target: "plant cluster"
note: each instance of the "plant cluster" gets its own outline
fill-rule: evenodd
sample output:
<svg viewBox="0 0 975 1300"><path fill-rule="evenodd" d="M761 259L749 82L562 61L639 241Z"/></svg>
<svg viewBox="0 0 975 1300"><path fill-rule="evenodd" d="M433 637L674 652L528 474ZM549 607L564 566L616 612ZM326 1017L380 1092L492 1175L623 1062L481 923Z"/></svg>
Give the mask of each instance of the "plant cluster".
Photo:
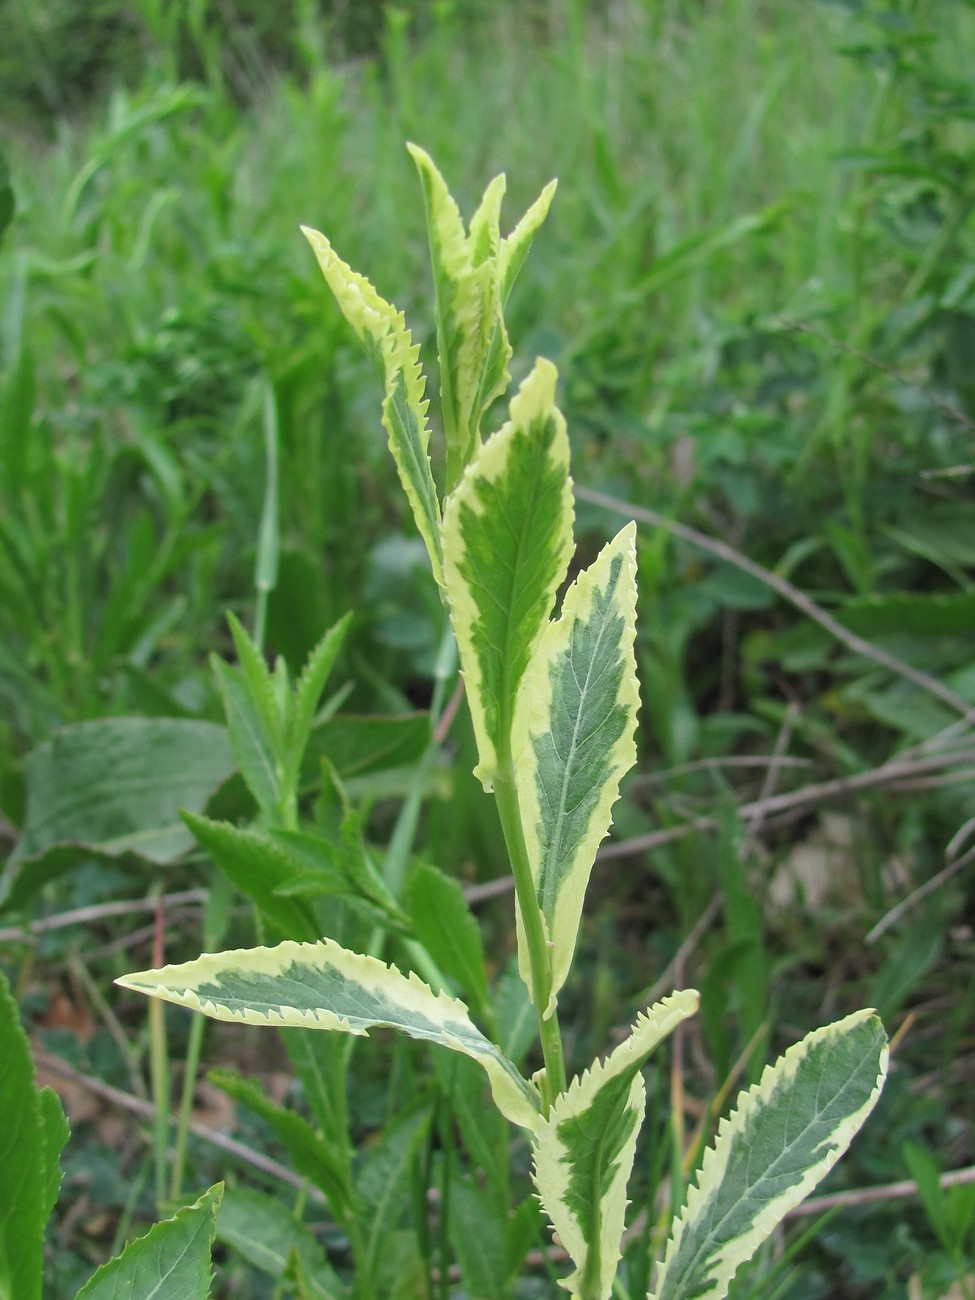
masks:
<svg viewBox="0 0 975 1300"><path fill-rule="evenodd" d="M567 1099L643 1009L692 984L700 1004L639 1069L647 1095L615 1292L640 1296L730 1099L807 1028L874 1005L896 1044L881 1109L825 1189L789 1217L730 1284L732 1297L944 1296L972 1274L971 975L972 745L971 334L971 9L948 0L818 0L793 13L744 0L693 8L645 3L395 7L354 37L372 7L285 6L273 35L242 6L138 5L118 32L125 70L84 34L98 7L59 1L43 20L81 19L59 56L112 81L113 95L39 148L35 130L6 132L0 198L0 835L4 839L0 946L42 1084L57 1084L74 1128L47 1246L46 1289L70 1296L143 1225L227 1181L190 1219L215 1238L218 1292L300 1294L311 1277L373 1276L405 1293L549 1295L572 1268L534 1197L531 1132L484 1105L484 1063L397 1034L285 1033L222 1025L111 988L133 969L323 937L464 999L471 1021L543 1106L562 1042ZM505 790L503 751L535 754L524 693L543 699L537 667L581 616L610 533L635 520L633 547L615 542L637 593L626 680L641 680L636 769L613 806L614 838L582 850L541 916L574 938L571 974L532 960L525 881L544 844L530 787ZM534 409L575 471L574 510L549 513L560 578L515 660L478 654L480 554L472 522L494 489L500 430ZM519 243L493 235L494 185L469 234L423 167L438 270L435 326L417 289L427 258L403 137L423 140L456 182L465 207L503 159L522 210L553 172L565 183L515 287ZM352 326L328 308L294 227L311 214L350 260L407 308L423 369L409 370L402 318L318 244ZM24 1105L37 1186L50 1186L59 1132L47 1094ZM71 104L57 59L18 57L17 77L46 76L38 104ZM408 493L395 481L370 389L377 364ZM420 414L418 382L438 347L444 402ZM18 7L0 64L37 15ZM474 392L456 364L460 336L481 377ZM120 1109L147 1123L149 1143L132 1128L119 1148ZM50 1201L34 1195L32 1251ZM519 343L508 405L507 330ZM390 1230L352 1243L362 1221ZM558 1007L538 1020L549 979ZM237 1145L218 1147L232 1111Z"/></svg>

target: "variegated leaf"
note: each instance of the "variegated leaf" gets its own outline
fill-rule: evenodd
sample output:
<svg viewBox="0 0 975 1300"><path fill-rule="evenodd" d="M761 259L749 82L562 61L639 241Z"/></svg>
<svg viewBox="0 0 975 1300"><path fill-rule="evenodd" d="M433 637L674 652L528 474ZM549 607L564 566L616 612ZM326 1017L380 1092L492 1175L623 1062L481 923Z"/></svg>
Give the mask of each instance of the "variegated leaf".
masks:
<svg viewBox="0 0 975 1300"><path fill-rule="evenodd" d="M509 421L481 447L445 506L443 536L445 582L480 756L476 774L489 791L492 787L500 749L506 749L511 732L511 704L534 647L550 614L558 586L565 576L572 551L573 504L568 470L569 446L564 420L554 403L557 372L551 363L541 358L511 403Z"/></svg>
<svg viewBox="0 0 975 1300"><path fill-rule="evenodd" d="M541 1201L576 1268L561 1284L580 1300L605 1300L610 1296L619 1258L626 1205L626 1190L645 1107L644 1085L639 1070L651 1051L683 1020L694 1013L700 1000L695 990L685 990L664 999L639 1016L629 1036L607 1058L576 1079L555 1102L547 1118L536 1125L535 1178Z"/></svg>
<svg viewBox="0 0 975 1300"><path fill-rule="evenodd" d="M413 974L407 976L376 958L346 950L330 939L314 943L285 942L275 947L206 954L194 961L128 975L116 981L122 986L203 1012L216 1020L342 1031L364 1036L374 1027L397 1028L413 1038L434 1042L468 1055L486 1071L497 1107L514 1123L532 1128L539 1109L538 1093L471 1021L465 1004L442 993L437 994Z"/></svg>
<svg viewBox="0 0 975 1300"><path fill-rule="evenodd" d="M524 833L539 905L552 947L552 995L544 1014L550 1015L572 960L584 898L597 848L608 831L621 779L637 758L634 737L639 700L634 651L636 594L635 525L629 523L567 591L560 618L544 630L519 687L512 733L512 748ZM519 910L519 955L523 977L529 982L528 957Z"/></svg>
<svg viewBox="0 0 975 1300"><path fill-rule="evenodd" d="M507 367L511 352L503 317L503 306L532 236L546 214L555 187L549 185L507 241L501 241L499 230L500 207L505 188L505 177L499 174L488 186L466 235L461 215L440 173L424 150L413 144L407 146L416 164L424 191L437 305L438 342L441 370L441 387L447 445L447 485L450 492L476 449L482 416L492 401L506 391L510 378Z"/></svg>
<svg viewBox="0 0 975 1300"><path fill-rule="evenodd" d="M715 1144L706 1153L698 1177L677 1220L650 1300L722 1300L739 1265L749 1259L790 1209L802 1201L838 1160L876 1103L886 1074L888 1051L883 1027L874 1012L862 1011L812 1033L788 1050L739 1101L737 1110L720 1124Z"/></svg>
<svg viewBox="0 0 975 1300"><path fill-rule="evenodd" d="M302 227L329 285L345 317L376 362L384 378L383 422L401 481L413 511L417 527L427 547L436 581L443 582L440 543L440 508L428 453L430 430L427 418L428 401L425 397L425 380L419 361L419 347L413 343L403 315L381 297L365 277L356 272L338 257L326 237L313 229Z"/></svg>

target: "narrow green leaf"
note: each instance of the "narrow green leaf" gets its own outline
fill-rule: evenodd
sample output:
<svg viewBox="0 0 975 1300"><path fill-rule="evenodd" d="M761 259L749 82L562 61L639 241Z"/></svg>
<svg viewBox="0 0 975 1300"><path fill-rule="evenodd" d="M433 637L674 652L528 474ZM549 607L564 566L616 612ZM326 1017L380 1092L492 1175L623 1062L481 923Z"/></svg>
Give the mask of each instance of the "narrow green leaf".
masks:
<svg viewBox="0 0 975 1300"><path fill-rule="evenodd" d="M737 1268L750 1257L790 1209L802 1201L842 1155L876 1103L886 1074L888 1053L883 1027L874 1012L862 1011L809 1034L764 1071L761 1080L741 1097L736 1111L722 1121L672 1233L650 1300L683 1300L691 1296L719 1300L726 1295Z"/></svg>
<svg viewBox="0 0 975 1300"><path fill-rule="evenodd" d="M388 1124L374 1145L368 1149L357 1172L355 1190L360 1212L360 1221L364 1228L364 1257L359 1266L373 1285L362 1288L365 1294L388 1294L399 1262L390 1248L396 1242L400 1228L413 1209L413 1184L417 1160L428 1133L431 1118L428 1106L420 1103Z"/></svg>
<svg viewBox="0 0 975 1300"><path fill-rule="evenodd" d="M510 1197L509 1136L506 1120L497 1109L485 1105L483 1074L472 1060L457 1053L438 1053L434 1061L436 1076L448 1102L453 1124L459 1131L464 1146L474 1167L486 1178L488 1189L497 1204L506 1207Z"/></svg>
<svg viewBox="0 0 975 1300"><path fill-rule="evenodd" d="M605 1300L610 1295L619 1260L626 1205L626 1188L644 1115L645 1091L640 1068L653 1049L697 1008L699 997L693 989L670 995L638 1017L628 1037L608 1057L577 1078L555 1102L547 1119L540 1119L536 1127L535 1180L543 1206L577 1268L561 1285L583 1300Z"/></svg>
<svg viewBox="0 0 975 1300"><path fill-rule="evenodd" d="M501 1209L483 1192L466 1179L453 1178L450 1185L448 1226L450 1241L460 1266L466 1295L473 1297L500 1297L505 1295L508 1278L507 1227L507 1212Z"/></svg>
<svg viewBox="0 0 975 1300"><path fill-rule="evenodd" d="M289 711L287 735L287 748L295 766L299 765L307 745L318 704L349 627L351 615L347 614L326 632L310 654L295 687L293 699Z"/></svg>
<svg viewBox="0 0 975 1300"><path fill-rule="evenodd" d="M253 1190L228 1188L216 1222L217 1239L236 1250L248 1263L277 1280L286 1272L291 1255L296 1255L302 1268L308 1295L315 1300L339 1300L348 1293L330 1265L324 1249L309 1228L297 1221L289 1210L273 1197Z"/></svg>
<svg viewBox="0 0 975 1300"><path fill-rule="evenodd" d="M5 1300L40 1300L42 1292L44 1231L50 1211L51 1174L49 1169L51 1152L46 1145L48 1127L43 1118L27 1037L20 1023L17 1005L10 993L5 976L0 972L0 1152L0 1299Z"/></svg>
<svg viewBox="0 0 975 1300"><path fill-rule="evenodd" d="M4 155L0 152L0 243L2 243L4 234L13 217L15 206L14 192L10 180L9 169Z"/></svg>
<svg viewBox="0 0 975 1300"><path fill-rule="evenodd" d="M327 938L318 943L285 942L274 948L256 948L203 956L195 961L127 975L115 982L128 988L203 1012L217 1020L334 1030L365 1036L372 1027L396 1028L414 1038L437 1043L475 1059L487 1073L496 1105L512 1122L532 1128L539 1108L538 1093L470 1020L464 1003L432 990L413 974L406 976L376 958L348 951Z"/></svg>
<svg viewBox="0 0 975 1300"><path fill-rule="evenodd" d="M621 779L637 758L634 737L639 700L634 652L636 592L635 525L629 524L604 548L592 566L579 576L566 594L560 618L546 627L520 685L512 734L512 750L526 843L539 906L552 946L552 998L545 1014L550 1014L571 965L585 893L598 845L608 831ZM519 914L519 957L524 978L529 967Z"/></svg>
<svg viewBox="0 0 975 1300"><path fill-rule="evenodd" d="M401 481L412 508L416 523L430 556L434 577L442 584L442 561L440 543L440 508L427 449L430 435L424 377L419 362L419 347L413 343L402 314L380 297L368 280L338 258L327 239L317 231L302 227L329 285L345 317L377 363L384 377L385 391L383 422Z"/></svg>
<svg viewBox="0 0 975 1300"><path fill-rule="evenodd" d="M44 1161L44 1184L46 1191L44 1206L44 1222L46 1223L56 1204L63 1178L60 1156L70 1136L70 1126L58 1096L50 1087L44 1087L38 1094L42 1132L42 1139L39 1145L39 1151ZM0 1113L7 1114L6 1109L0 1109Z"/></svg>
<svg viewBox="0 0 975 1300"><path fill-rule="evenodd" d="M349 1211L350 1188L346 1178L347 1172L341 1160L336 1158L330 1143L319 1136L304 1117L275 1103L268 1098L257 1081L244 1078L232 1070L216 1069L208 1072L208 1080L232 1098L251 1109L266 1122L284 1147L296 1171L307 1178L326 1194L336 1218L345 1222Z"/></svg>
<svg viewBox="0 0 975 1300"><path fill-rule="evenodd" d="M263 615L267 611L261 600L277 586L280 558L279 457L279 422L277 398L272 384L266 379L263 385L263 425L265 445L265 482L261 518L258 531L254 576L255 588L258 594L257 609L255 620L257 641L263 645Z"/></svg>
<svg viewBox="0 0 975 1300"><path fill-rule="evenodd" d="M537 200L530 206L509 236L501 241L499 256L500 273L499 278L502 307L506 304L511 291L526 258L535 234L546 218L557 187L557 182L553 180L545 186Z"/></svg>
<svg viewBox="0 0 975 1300"><path fill-rule="evenodd" d="M211 1273L211 1249L215 1231L215 1219L223 1194L223 1184L219 1183L212 1187L192 1206L181 1209L171 1218L156 1223L146 1235L128 1244L120 1255L99 1268L77 1294L76 1300L118 1300L122 1297L137 1297L141 1300L206 1300L210 1293Z"/></svg>
<svg viewBox="0 0 975 1300"><path fill-rule="evenodd" d="M240 673L247 688L249 699L261 723L267 747L276 756L281 752L283 736L283 719L281 715L278 696L270 669L262 653L240 622L232 613L228 612L227 617L238 659Z"/></svg>
<svg viewBox="0 0 975 1300"><path fill-rule="evenodd" d="M300 876L307 869L300 858L264 833L184 812L183 820L197 840L236 888L254 903L263 919L284 937L313 940L318 937L318 928L308 907L299 900L280 895L277 890Z"/></svg>
<svg viewBox="0 0 975 1300"><path fill-rule="evenodd" d="M238 767L258 805L265 812L274 812L280 808L283 793L275 743L261 708L256 702L242 671L213 656L210 661L220 689L228 724L230 741ZM268 680L268 690L273 697L273 687Z"/></svg>
<svg viewBox="0 0 975 1300"><path fill-rule="evenodd" d="M446 976L452 979L471 1002L476 1013L483 1017L489 1006L488 985L481 932L458 882L429 864L420 864L411 872L406 889L406 905L417 937Z"/></svg>
<svg viewBox="0 0 975 1300"><path fill-rule="evenodd" d="M511 704L532 652L550 614L558 586L565 576L572 553L573 505L568 471L569 449L564 419L554 404L557 372L550 362L540 359L512 401L509 420L480 450L446 504L444 523L445 579L480 757L476 773L488 791L492 788L500 748L505 748L511 725Z"/></svg>
<svg viewBox="0 0 975 1300"><path fill-rule="evenodd" d="M322 1133L345 1168L350 1159L346 1089L352 1040L346 1036L309 1033L303 1030L282 1030L281 1034L287 1051L302 1087L307 1104Z"/></svg>

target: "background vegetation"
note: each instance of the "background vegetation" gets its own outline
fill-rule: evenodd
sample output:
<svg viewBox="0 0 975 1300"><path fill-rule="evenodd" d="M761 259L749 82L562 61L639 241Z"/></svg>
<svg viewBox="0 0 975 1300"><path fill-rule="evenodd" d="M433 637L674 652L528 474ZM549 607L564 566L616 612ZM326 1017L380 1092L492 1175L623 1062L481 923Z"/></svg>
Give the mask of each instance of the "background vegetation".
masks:
<svg viewBox="0 0 975 1300"><path fill-rule="evenodd" d="M471 209L488 177L506 170L513 215L556 175L559 195L513 296L510 323L518 380L538 353L558 364L588 550L631 513L640 521L642 759L597 878L565 1019L580 1063L655 992L684 984L703 990L703 1016L681 1042L683 1089L657 1067L657 1144L679 1139L803 1030L861 1005L877 1005L895 1041L893 1073L877 1113L828 1190L856 1191L918 1177L922 1188L796 1221L737 1286L735 1296L942 1296L975 1270L973 1182L942 1189L938 1174L972 1170L972 1152L975 611L971 436L975 425L975 7L963 0L637 0L384 3L3 2L1 219L12 209L0 253L0 797L8 862L3 954L43 1069L64 1093L74 1125L61 1215L51 1241L51 1295L66 1295L153 1210L152 1154L138 1126L148 1114L144 1008L110 991L114 975L152 962L152 909L166 892L166 959L196 955L206 926L251 943L253 920L229 893L220 919L201 907L214 867L187 839L163 857L118 850L107 822L80 836L62 807L49 739L67 725L109 717L222 720L207 654L231 652L225 610L253 625L257 588L267 589L265 645L296 669L325 628L351 609L340 714L318 736L367 814L371 842L385 845L423 752L444 616L402 508L378 421L378 389L296 229L316 225L431 340L420 194L403 141L421 142ZM471 775L472 745L461 708L426 783L412 852L460 878L484 917L493 974L503 973L513 947L498 831ZM380 1042L363 1054L352 1122L363 1143L428 1085L422 1056ZM273 1043L207 1028L205 1063L234 1065L287 1094ZM194 1138L182 1184L195 1195L220 1172L244 1186L266 1177ZM264 1294L231 1251L222 1294ZM238 1107L246 1143L280 1157L269 1130ZM655 1216L656 1154L648 1149L636 1199ZM227 1120L221 1093L202 1083L195 1100L211 1123ZM220 815L248 815L239 782L216 794ZM168 1022L177 1075L188 1027L175 1013Z"/></svg>

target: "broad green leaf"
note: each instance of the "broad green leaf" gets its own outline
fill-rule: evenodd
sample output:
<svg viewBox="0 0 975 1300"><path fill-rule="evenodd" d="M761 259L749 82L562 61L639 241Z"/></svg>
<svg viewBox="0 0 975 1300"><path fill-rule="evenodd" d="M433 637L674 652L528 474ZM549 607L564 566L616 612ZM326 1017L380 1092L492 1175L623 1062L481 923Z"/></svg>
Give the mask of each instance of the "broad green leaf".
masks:
<svg viewBox="0 0 975 1300"><path fill-rule="evenodd" d="M440 544L440 508L428 453L430 430L427 418L428 400L424 397L425 381L419 361L419 347L413 343L402 314L383 299L366 279L337 257L328 240L317 231L302 227L329 285L345 317L376 362L384 378L383 422L401 481L413 511L416 523L430 556L434 577L442 584L442 562Z"/></svg>
<svg viewBox="0 0 975 1300"><path fill-rule="evenodd" d="M76 1300L118 1300L122 1297L144 1300L206 1300L210 1293L211 1271L211 1250L215 1232L215 1221L223 1193L223 1183L217 1183L191 1206L178 1210L173 1217L157 1223L142 1237L128 1244L120 1255L99 1268L77 1294Z"/></svg>
<svg viewBox="0 0 975 1300"><path fill-rule="evenodd" d="M564 578L572 552L573 505L568 471L569 448L564 419L554 404L556 372L551 363L541 358L512 401L509 420L480 450L446 504L443 533L445 580L479 752L476 774L488 790L492 789L499 748L504 748L511 728L511 707L534 646L550 614L558 586Z"/></svg>
<svg viewBox="0 0 975 1300"><path fill-rule="evenodd" d="M313 940L319 937L318 927L308 907L300 900L280 895L278 889L299 877L306 868L300 859L287 848L264 833L184 812L183 819L194 836L228 878L256 907L264 920L284 937Z"/></svg>
<svg viewBox="0 0 975 1300"><path fill-rule="evenodd" d="M226 729L209 723L167 718L120 718L76 724L62 729L30 753L24 765L28 797L24 833L7 863L0 887L0 902L19 907L31 891L84 856L134 858L157 864L170 864L192 847L192 837L180 820L176 809L202 810L211 795L233 771L234 764Z"/></svg>
<svg viewBox="0 0 975 1300"><path fill-rule="evenodd" d="M885 1033L877 1015L863 1010L808 1035L765 1070L759 1082L741 1097L736 1111L720 1123L715 1144L709 1148L685 1206L675 1224L650 1300L682 1300L690 1296L722 1300L739 1265L749 1259L789 1210L802 1201L842 1155L876 1103L886 1074L888 1054Z"/></svg>
<svg viewBox="0 0 975 1300"><path fill-rule="evenodd" d="M610 1295L619 1260L626 1205L626 1190L645 1107L645 1088L639 1070L653 1049L698 1007L698 993L687 989L663 1000L638 1017L628 1037L608 1057L571 1082L567 1091L557 1098L548 1116L536 1125L535 1180L543 1206L576 1267L562 1285L581 1300L605 1300Z"/></svg>
<svg viewBox="0 0 975 1300"><path fill-rule="evenodd" d="M203 1012L216 1020L333 1030L365 1036L372 1027L396 1028L414 1038L437 1043L475 1059L487 1073L496 1105L512 1122L532 1128L540 1105L537 1093L470 1020L464 1003L432 990L413 974L406 976L376 958L348 951L327 938L318 943L285 942L274 948L256 948L203 956L195 961L127 975L116 982L125 987Z"/></svg>
<svg viewBox="0 0 975 1300"><path fill-rule="evenodd" d="M344 1221L348 1215L350 1190L342 1160L336 1157L329 1141L318 1136L313 1128L303 1116L270 1100L256 1081L244 1078L231 1070L216 1069L208 1072L208 1080L228 1095L261 1116L284 1147L295 1170L326 1193L337 1220Z"/></svg>
<svg viewBox="0 0 975 1300"><path fill-rule="evenodd" d="M315 1300L338 1300L348 1294L329 1263L324 1249L310 1229L298 1221L286 1207L273 1197L253 1190L228 1188L217 1217L216 1230L217 1239L236 1250L247 1262L277 1280L284 1274L292 1254L297 1255L302 1267L308 1295Z"/></svg>
<svg viewBox="0 0 975 1300"><path fill-rule="evenodd" d="M417 1161L428 1134L431 1116L429 1106L420 1102L388 1124L376 1142L368 1148L358 1168L355 1189L363 1235L363 1258L356 1262L371 1284L361 1288L364 1294L385 1295L392 1291L397 1270L402 1266L407 1273L414 1266L415 1232L402 1236L398 1231L412 1213L415 1199L414 1184ZM423 1294L420 1288L414 1291L406 1290L407 1295ZM402 1263L396 1257L398 1249L403 1251Z"/></svg>
<svg viewBox="0 0 975 1300"><path fill-rule="evenodd" d="M416 936L445 975L452 979L473 1005L476 1013L483 1017L490 1009L487 978L481 932L458 882L429 864L420 864L412 871L407 884L406 903Z"/></svg>
<svg viewBox="0 0 975 1300"><path fill-rule="evenodd" d="M36 1084L27 1037L20 1023L17 1005L10 993L6 979L0 971L0 1186L0 1300L40 1300L42 1292L44 1230L51 1210L52 1163L57 1166L57 1152L47 1149L48 1126Z"/></svg>
<svg viewBox="0 0 975 1300"><path fill-rule="evenodd" d="M552 946L552 997L545 1014L551 1014L572 960L585 893L598 845L609 829L621 779L637 758L634 737L639 700L634 652L636 592L635 525L629 524L604 548L592 566L579 576L566 594L560 618L546 627L520 685L512 733L512 748L525 840L536 889L537 900ZM519 910L519 955L523 977L527 977L528 959Z"/></svg>

